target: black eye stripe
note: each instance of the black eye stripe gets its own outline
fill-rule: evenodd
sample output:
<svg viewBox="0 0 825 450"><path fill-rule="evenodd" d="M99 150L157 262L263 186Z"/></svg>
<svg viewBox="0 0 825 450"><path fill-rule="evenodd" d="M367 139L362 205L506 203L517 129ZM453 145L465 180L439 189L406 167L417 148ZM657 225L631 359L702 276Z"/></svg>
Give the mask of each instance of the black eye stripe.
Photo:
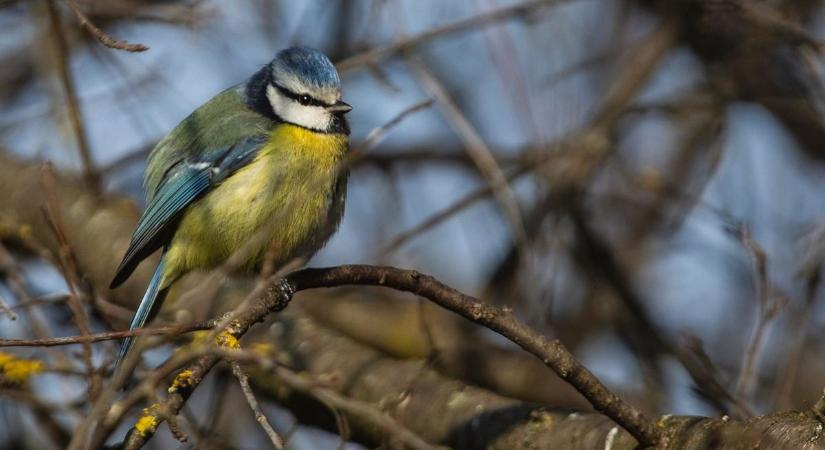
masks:
<svg viewBox="0 0 825 450"><path fill-rule="evenodd" d="M331 105L316 99L306 94L298 94L278 84L274 83L273 84L279 91L283 95L302 104L314 106L327 107ZM303 100L302 97L306 97Z"/></svg>

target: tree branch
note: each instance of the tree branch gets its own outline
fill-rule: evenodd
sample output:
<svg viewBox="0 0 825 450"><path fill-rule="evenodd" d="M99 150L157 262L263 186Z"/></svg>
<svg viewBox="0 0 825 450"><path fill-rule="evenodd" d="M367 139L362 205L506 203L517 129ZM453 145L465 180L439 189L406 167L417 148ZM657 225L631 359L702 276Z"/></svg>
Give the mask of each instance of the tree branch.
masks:
<svg viewBox="0 0 825 450"><path fill-rule="evenodd" d="M469 320L486 327L500 334L535 356L583 395L596 410L608 416L631 433L642 445L654 445L658 439L658 432L650 421L643 413L627 403L609 390L566 349L560 341L548 339L530 328L511 313L487 304L443 284L434 278L417 272L393 268L361 265L319 269L305 269L294 273L287 277L297 291L313 288L349 285L362 285L383 286L420 295L456 313Z"/></svg>
<svg viewBox="0 0 825 450"><path fill-rule="evenodd" d="M262 321L271 312L283 310L291 300L293 293L309 289L354 285L382 286L419 295L472 321L499 333L535 356L581 393L596 410L608 416L624 428L642 444L648 446L655 445L659 438L658 430L643 413L627 403L608 389L567 350L560 341L548 339L531 329L510 313L475 299L443 284L431 276L397 268L360 265L351 265L320 269L304 269L293 273L281 280L272 280L249 308L241 312L222 333L227 333L234 339L240 339L253 324ZM134 450L142 447L154 433L160 423L177 414L192 391L220 358L212 354L202 357L186 370L191 389L173 391L166 400L148 414L153 427L141 427L142 417L128 436L125 448Z"/></svg>
<svg viewBox="0 0 825 450"><path fill-rule="evenodd" d="M412 49L441 37L490 25L519 16L527 15L544 7L561 3L570 0L530 0L477 15L440 26L391 44L372 49L337 62L336 66L339 72L345 72L359 67L373 65L383 59Z"/></svg>
<svg viewBox="0 0 825 450"><path fill-rule="evenodd" d="M80 9L75 0L67 0L65 1L75 14L79 22L83 26L103 45L110 48L117 49L129 52L141 52L149 50L148 46L141 44L134 44L121 40L115 39L96 26L91 21Z"/></svg>

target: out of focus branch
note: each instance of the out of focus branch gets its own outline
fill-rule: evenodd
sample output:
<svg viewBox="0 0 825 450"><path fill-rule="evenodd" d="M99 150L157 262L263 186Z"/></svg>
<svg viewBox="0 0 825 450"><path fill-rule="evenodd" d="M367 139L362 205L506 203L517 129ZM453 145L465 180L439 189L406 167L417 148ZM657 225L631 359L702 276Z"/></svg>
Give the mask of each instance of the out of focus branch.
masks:
<svg viewBox="0 0 825 450"><path fill-rule="evenodd" d="M334 408L361 421L381 430L388 437L391 449L394 443L403 443L405 447L415 450L434 450L435 447L429 444L414 433L394 420L391 415L382 412L371 404L343 396L334 390L323 386L297 373L280 367L276 367L274 373L276 380L267 379L270 375L264 372L259 374L259 379L271 386L275 383L282 384L297 392L314 397L329 407Z"/></svg>
<svg viewBox="0 0 825 450"><path fill-rule="evenodd" d="M390 356L401 359L427 359L435 369L449 377L462 380L503 395L529 402L581 409L588 408L587 402L569 385L557 377L548 377L546 367L530 355L518 349L484 339L485 329L474 326L446 310L424 301L414 302L402 293L378 292L365 296L361 289L337 289L326 293L319 292L295 305L318 323Z"/></svg>
<svg viewBox="0 0 825 450"><path fill-rule="evenodd" d="M129 52L144 52L150 48L142 44L132 44L122 40L115 39L93 24L89 18L81 11L75 0L65 0L68 5L76 15L81 25L83 26L103 45L110 48L122 50Z"/></svg>
<svg viewBox="0 0 825 450"><path fill-rule="evenodd" d="M750 255L754 268L755 290L758 308L755 326L741 365L739 376L736 383L736 396L740 401L747 402L758 374L758 356L763 344L764 337L767 326L776 316L784 306L769 280L768 271L768 259L767 255L761 246L753 237L749 227L742 226L733 231Z"/></svg>
<svg viewBox="0 0 825 450"><path fill-rule="evenodd" d="M516 197L493 153L472 124L452 98L447 90L437 77L420 61L413 57L408 57L407 62L425 90L429 91L438 102L446 119L463 143L465 150L491 189L492 193L509 225L515 242L523 250L526 243L523 219Z"/></svg>
<svg viewBox="0 0 825 450"><path fill-rule="evenodd" d="M721 404L730 403L741 411L747 416L751 414L747 406L729 392L712 371L698 360L695 355L673 343L660 331L645 308L643 303L632 287L626 274L609 245L593 228L582 211L573 208L572 216L580 246L580 257L583 266L608 283L630 314L633 321L633 327L639 340L645 340L641 344L650 347L650 351L654 353L672 355L680 361L699 389L710 399Z"/></svg>
<svg viewBox="0 0 825 450"><path fill-rule="evenodd" d="M548 6L562 3L570 0L530 0L446 24L409 37L395 43L372 49L337 62L336 66L339 72L344 72L361 67L374 65L382 59L408 51L441 37L490 25L519 16L526 16Z"/></svg>
<svg viewBox="0 0 825 450"><path fill-rule="evenodd" d="M407 107L389 121L381 126L375 128L369 132L365 139L351 150L350 158L355 161L361 160L365 154L375 147L386 135L391 129L403 121L406 117L430 107L433 103L433 99L425 99Z"/></svg>
<svg viewBox="0 0 825 450"><path fill-rule="evenodd" d="M385 254L395 250L405 243L477 202L486 198L504 183L509 183L531 171L544 171L554 174L546 177L553 180L554 191L560 196L584 186L595 170L609 153L610 147L606 139L606 132L611 130L629 103L635 96L674 42L677 32L672 23L666 22L661 24L654 30L632 51L627 64L628 69L619 74L611 84L607 93L596 111L590 124L560 142L523 152L520 166L507 173L502 180L494 179L486 186L470 193L443 210L431 216L409 230L399 233L379 254Z"/></svg>
<svg viewBox="0 0 825 450"><path fill-rule="evenodd" d="M825 85L818 68L822 52L822 43L800 26L766 3L737 0L687 0L676 2L669 0L633 0L680 24L682 41L691 47L702 62L718 97L728 103L740 100L756 102L776 116L794 137L807 154L821 160L825 159L821 144L825 139L825 115L821 106L825 98Z"/></svg>
<svg viewBox="0 0 825 450"><path fill-rule="evenodd" d="M70 54L60 12L58 11L54 0L45 0L51 29L49 34L53 44L56 63L65 97L69 120L81 160L85 179L95 193L100 194L100 177L95 168L85 128L82 122L79 102L76 92L69 62Z"/></svg>

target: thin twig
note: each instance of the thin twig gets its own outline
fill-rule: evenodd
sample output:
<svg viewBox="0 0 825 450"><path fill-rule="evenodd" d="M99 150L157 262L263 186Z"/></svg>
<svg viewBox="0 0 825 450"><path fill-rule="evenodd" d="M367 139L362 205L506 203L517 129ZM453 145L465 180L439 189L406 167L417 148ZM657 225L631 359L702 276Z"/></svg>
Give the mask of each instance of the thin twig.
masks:
<svg viewBox="0 0 825 450"><path fill-rule="evenodd" d="M750 394L756 377L756 367L759 354L762 344L766 327L779 311L781 304L773 299L777 297L772 292L768 277L767 255L760 245L754 239L749 228L743 226L736 229L734 233L751 256L754 268L755 287L758 309L756 322L753 333L744 356L736 386L735 392L738 399L746 401Z"/></svg>
<svg viewBox="0 0 825 450"><path fill-rule="evenodd" d="M665 22L652 32L631 52L628 65L631 69L616 78L600 106L594 114L593 125L573 133L569 138L524 153L527 157L522 159L518 167L504 177L507 182L511 182L553 160L560 166L565 157L580 157L578 161L571 161L567 165L572 168L565 176L575 183L581 181L574 178L586 178L580 175L589 172L604 155L599 149L605 129L610 129L620 117L629 102L635 95L674 43L677 32L672 23ZM399 235L379 251L379 255L386 255L415 237L443 222L454 215L479 201L487 198L493 191L490 186L485 186L460 199L453 204ZM587 154L582 155L583 147L594 147ZM560 152L552 153L548 150L562 148ZM556 184L563 184L559 179Z"/></svg>
<svg viewBox="0 0 825 450"><path fill-rule="evenodd" d="M149 50L148 46L141 44L132 44L126 41L115 39L93 24L89 18L82 12L74 0L66 0L66 2L73 11L82 25L103 45L110 48L131 52L141 52Z"/></svg>
<svg viewBox="0 0 825 450"><path fill-rule="evenodd" d="M168 335L173 336L195 331L213 329L220 319L213 319L208 321L194 322L189 324L139 328L128 330L106 332L84 335L30 339L0 339L0 347L47 347L82 344L122 339L126 337L161 335Z"/></svg>
<svg viewBox="0 0 825 450"><path fill-rule="evenodd" d="M0 297L0 312L8 316L10 320L15 321L18 319L18 316L8 304L1 294Z"/></svg>
<svg viewBox="0 0 825 450"><path fill-rule="evenodd" d="M437 212L411 228L400 233L380 250L378 254L383 256L393 252L414 238L419 236L457 214L480 201L487 199L493 192L493 185L486 185L471 192L440 211ZM529 168L525 166L505 176L508 181L513 181L526 174L529 173Z"/></svg>
<svg viewBox="0 0 825 450"><path fill-rule="evenodd" d="M530 94L535 94L527 85L522 63L515 40L507 27L489 27L484 30L485 43L490 55L492 68L497 74L506 98L517 115L519 124L525 131L526 137L533 141L540 141L542 134L539 129L537 118L533 108L534 97Z"/></svg>
<svg viewBox="0 0 825 450"><path fill-rule="evenodd" d="M538 171L546 166L562 167L583 164L589 166L594 162L592 156L600 152L596 149L588 149L589 146L593 146L598 139L591 139L590 136L597 134L597 130L585 130L580 133L574 133L570 138L535 148L530 148L520 153L516 161L516 165L505 176L504 181L511 183L534 171ZM379 251L378 255L385 255L394 251L411 240L417 237L478 202L487 199L498 185L494 183L490 185L485 185L467 194L442 210L435 213L418 224L407 230L400 233Z"/></svg>
<svg viewBox="0 0 825 450"><path fill-rule="evenodd" d="M634 320L634 328L645 340L645 344L660 355L673 355L684 367L693 380L697 388L710 394L711 399L728 401L746 414L750 414L747 406L730 394L712 370L707 359L701 357L697 360L696 356L704 356L704 350L683 348L674 343L661 331L644 306L644 302L630 283L629 278L611 246L593 228L582 208L571 208L571 216L581 247L580 251L587 269L606 282L615 292Z"/></svg>
<svg viewBox="0 0 825 450"><path fill-rule="evenodd" d="M69 50L59 11L55 4L55 0L45 0L51 27L51 37L55 52L55 57L63 90L66 98L68 117L75 138L83 169L84 179L95 194L101 195L100 177L95 168L85 128L82 121L78 97L76 95L74 83L69 64Z"/></svg>
<svg viewBox="0 0 825 450"><path fill-rule="evenodd" d="M79 271L74 252L68 240L62 217L55 194L55 177L51 163L44 163L41 170L44 182L44 190L46 194L46 203L44 210L46 220L59 245L59 259L61 272L69 290L69 294L67 302L74 322L82 336L89 336L91 332L91 326L85 310L81 301L81 291L80 284L82 277ZM100 375L96 370L92 360L93 354L91 345L87 340L83 345L83 361L87 371L89 390L89 398L93 401L96 397L102 382Z"/></svg>
<svg viewBox="0 0 825 450"><path fill-rule="evenodd" d="M345 59L337 63L336 66L339 72L345 72L359 67L374 65L382 59L416 48L437 38L490 25L519 16L529 15L544 7L563 3L570 0L533 0L519 3L463 19L440 26L385 46L377 47Z"/></svg>
<svg viewBox="0 0 825 450"><path fill-rule="evenodd" d="M18 301L24 303L32 301L33 297L29 284L24 275L21 268L11 253L0 240L0 271L7 286ZM34 335L39 338L43 338L49 335L50 330L45 324L38 308L32 308L21 311L22 315L29 325ZM57 361L65 360L66 356L63 353L55 351L49 351L50 356Z"/></svg>
<svg viewBox="0 0 825 450"><path fill-rule="evenodd" d="M414 104L409 107L404 109L389 121L383 125L375 128L369 132L365 139L358 145L351 150L350 157L353 162L360 160L366 153L377 145L387 134L389 130L397 125L410 115L430 107L434 103L433 99L425 99Z"/></svg>
<svg viewBox="0 0 825 450"><path fill-rule="evenodd" d="M792 405L791 395L797 379L797 375L804 360L803 356L813 315L813 311L816 306L822 280L823 258L823 248L821 243L825 241L825 228L820 227L805 235L801 240L801 245L805 251L800 276L805 280L805 299L801 309L796 311L790 326L793 331L785 347L787 356L782 363L777 365L777 371L781 371L781 376L777 372L775 391L773 397L774 405L780 410L790 409Z"/></svg>
<svg viewBox="0 0 825 450"><path fill-rule="evenodd" d="M489 147L452 98L446 88L434 74L420 61L414 58L408 58L408 63L426 90L437 99L442 108L445 117L463 143L465 150L473 161L482 177L492 189L493 194L509 224L513 237L519 248L523 251L527 241L522 215L514 192L509 184L507 179Z"/></svg>
<svg viewBox="0 0 825 450"><path fill-rule="evenodd" d="M273 428L262 411L249 383L248 376L237 361L232 361L231 364L233 374L238 380L242 391L246 399L255 416L255 418L269 438L274 448L280 450L284 449L284 440Z"/></svg>
<svg viewBox="0 0 825 450"><path fill-rule="evenodd" d="M378 410L371 404L344 396L331 389L322 386L310 379L283 367L276 366L274 370L277 378L289 388L317 399L329 407L342 411L377 428L385 431L389 438L391 444L396 443L401 443L406 448L417 450L433 450L434 446L428 443L387 414ZM390 444L390 448L395 448Z"/></svg>

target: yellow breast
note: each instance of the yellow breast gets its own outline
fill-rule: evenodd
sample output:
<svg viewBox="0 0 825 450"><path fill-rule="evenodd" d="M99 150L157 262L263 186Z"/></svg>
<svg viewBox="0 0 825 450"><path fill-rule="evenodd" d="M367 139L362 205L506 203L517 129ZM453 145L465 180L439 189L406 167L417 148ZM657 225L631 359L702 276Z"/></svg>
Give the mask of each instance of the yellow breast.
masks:
<svg viewBox="0 0 825 450"><path fill-rule="evenodd" d="M290 124L283 124L276 127L256 158L188 208L184 215L166 254L165 284L170 283L188 271L215 267L231 257L233 262L247 268L256 265L271 247L275 250L276 262L285 262L304 253L316 250L323 242L318 242L326 222L340 219L329 215L335 209L333 194L338 178L338 166L346 152L348 141L346 136L313 132Z"/></svg>

